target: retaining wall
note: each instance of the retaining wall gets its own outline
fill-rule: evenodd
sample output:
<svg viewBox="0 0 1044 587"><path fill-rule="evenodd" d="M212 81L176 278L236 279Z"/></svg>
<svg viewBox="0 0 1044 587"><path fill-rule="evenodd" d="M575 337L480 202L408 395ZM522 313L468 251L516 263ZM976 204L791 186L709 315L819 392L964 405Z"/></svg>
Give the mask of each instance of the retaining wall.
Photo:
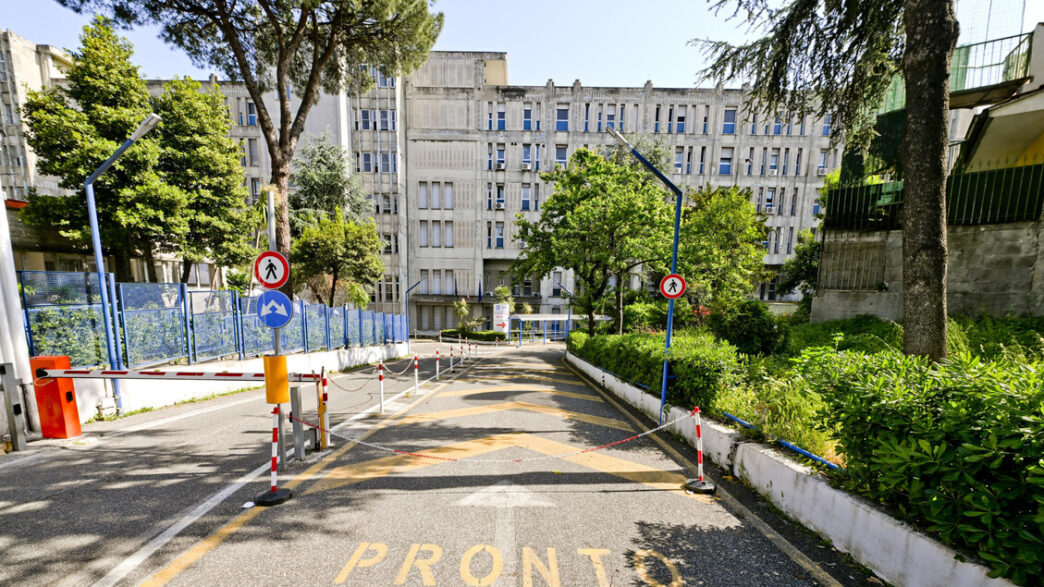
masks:
<svg viewBox="0 0 1044 587"><path fill-rule="evenodd" d="M786 514L817 533L892 584L904 586L972 587L981 586L996 587L1013 585L1005 580L986 577L989 569L981 565L958 560L958 553L911 526L893 518L865 500L832 487L809 467L788 458L772 447L742 440L740 433L704 417L702 426L704 453L724 470L743 479ZM659 397L651 395L571 353L567 353L567 361L616 396L656 420L660 406ZM669 428L695 446L694 419L685 418ZM664 422L684 416L688 411L675 407L664 415Z"/></svg>
<svg viewBox="0 0 1044 587"><path fill-rule="evenodd" d="M260 387L254 383L239 381L183 381L121 380L120 385L123 410L128 412L145 408L154 408L172 405L178 402L249 387ZM288 372L318 373L324 366L328 372L407 355L407 343L394 344L287 355ZM97 415L100 406L105 410L111 409L113 402L111 384L104 380L73 379L80 418L84 422ZM264 372L263 360L258 357L246 360L215 361L193 365L191 370L200 371ZM173 367L163 367L167 370Z"/></svg>

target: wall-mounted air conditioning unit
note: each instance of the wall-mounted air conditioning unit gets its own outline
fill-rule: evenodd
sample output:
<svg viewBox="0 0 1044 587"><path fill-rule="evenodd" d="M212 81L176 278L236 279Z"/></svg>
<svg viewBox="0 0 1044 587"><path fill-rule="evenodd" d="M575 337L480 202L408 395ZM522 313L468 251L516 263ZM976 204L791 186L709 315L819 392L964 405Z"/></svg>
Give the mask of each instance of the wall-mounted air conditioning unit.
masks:
<svg viewBox="0 0 1044 587"><path fill-rule="evenodd" d="M496 165L496 169L499 170L503 170L506 168L506 164L503 162L497 162Z"/></svg>
<svg viewBox="0 0 1044 587"><path fill-rule="evenodd" d="M768 171L768 175L772 176L776 176L778 174L778 170L776 169L769 169Z"/></svg>
<svg viewBox="0 0 1044 587"><path fill-rule="evenodd" d="M825 167L821 167L817 169L817 175L820 176L824 176L828 173Z"/></svg>
<svg viewBox="0 0 1044 587"><path fill-rule="evenodd" d="M774 205L770 204L769 204L765 206L765 213L768 215L772 215L774 212Z"/></svg>
<svg viewBox="0 0 1044 587"><path fill-rule="evenodd" d="M504 210L505 208L505 203L501 202L497 202L495 205L495 209L498 210Z"/></svg>
<svg viewBox="0 0 1044 587"><path fill-rule="evenodd" d="M522 163L521 168L523 170L527 171L532 169L531 163Z"/></svg>

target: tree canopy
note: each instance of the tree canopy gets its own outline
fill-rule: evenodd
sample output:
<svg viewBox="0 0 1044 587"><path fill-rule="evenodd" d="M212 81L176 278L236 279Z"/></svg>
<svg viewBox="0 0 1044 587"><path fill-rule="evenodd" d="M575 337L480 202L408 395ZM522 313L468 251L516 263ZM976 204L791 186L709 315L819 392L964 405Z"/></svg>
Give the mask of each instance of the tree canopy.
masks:
<svg viewBox="0 0 1044 587"><path fill-rule="evenodd" d="M59 229L62 235L86 245L90 237L84 182L97 167L110 157L152 111L149 94L138 69L131 61L133 49L127 40L117 35L109 22L101 18L96 18L82 30L79 49L72 53L74 63L67 73L68 85L51 90L28 92L23 111L27 129L27 141L37 155L39 172L60 178L60 186L74 193L73 197L31 192L23 216L28 223ZM93 183L103 249L116 258L117 279L130 280L130 259L136 254L150 254L154 246L176 247L188 230L186 192L167 183L157 169L161 151L159 133L153 132L140 139Z"/></svg>
<svg viewBox="0 0 1044 587"><path fill-rule="evenodd" d="M379 280L384 275L384 266L380 254L382 245L375 226L372 222L355 222L338 219L321 217L316 224L305 229L300 237L295 241L291 257L296 282L306 281L320 301L332 306L338 304L337 291L340 284L347 292L347 301L359 307L365 306L369 299L364 287Z"/></svg>
<svg viewBox="0 0 1044 587"><path fill-rule="evenodd" d="M795 291L807 296L813 294L817 287L822 245L810 231L800 231L798 235L798 240L795 250L795 256L785 262L781 271L782 278L777 289L778 293L785 295Z"/></svg>
<svg viewBox="0 0 1044 587"><path fill-rule="evenodd" d="M295 158L295 168L292 178L295 189L290 195L291 230L294 235L299 235L305 226L312 223L320 216L357 222L363 220L371 200L362 187L357 177L349 173L349 155L346 149L331 142L328 134L324 133L315 140L301 149Z"/></svg>
<svg viewBox="0 0 1044 587"><path fill-rule="evenodd" d="M242 80L257 110L257 119L272 161L272 182L283 195L289 192L290 165L308 116L322 92L362 92L374 84L372 68L390 76L406 74L423 64L442 27L442 13L431 14L426 0L384 0L377 2L358 2L351 0L246 0L234 2L223 0L59 0L62 5L78 11L105 11L120 24L158 26L164 41L185 51L199 67L215 67L232 79ZM277 211L277 248L285 254L290 251L290 212L284 201ZM263 94L275 90L278 112L270 112Z"/></svg>
<svg viewBox="0 0 1044 587"><path fill-rule="evenodd" d="M524 244L522 254L511 267L515 274L546 274L559 266L573 271L580 282L573 300L588 317L590 331L594 332L596 307L615 279L621 289L630 272L641 265L656 267L662 265L671 242L672 217L662 186L650 182L638 169L615 163L587 149L579 149L571 156L568 167L541 174L542 180L555 183L554 192L542 207L540 218L532 222L518 214L518 239Z"/></svg>
<svg viewBox="0 0 1044 587"><path fill-rule="evenodd" d="M715 81L741 80L751 82L749 112L783 116L811 112L822 116L829 113L849 145L866 146L873 135L875 116L895 72L902 71L906 82L906 127L899 153L904 180L903 227L903 284L904 352L939 359L946 357L946 261L945 214L946 152L949 136L949 81L951 61L959 30L953 0L870 0L854 2L831 0L794 0L777 8L765 0L712 0L715 11L734 5L733 17L743 17L752 28L766 35L741 45L711 40L693 40L707 50L712 62L699 75Z"/></svg>

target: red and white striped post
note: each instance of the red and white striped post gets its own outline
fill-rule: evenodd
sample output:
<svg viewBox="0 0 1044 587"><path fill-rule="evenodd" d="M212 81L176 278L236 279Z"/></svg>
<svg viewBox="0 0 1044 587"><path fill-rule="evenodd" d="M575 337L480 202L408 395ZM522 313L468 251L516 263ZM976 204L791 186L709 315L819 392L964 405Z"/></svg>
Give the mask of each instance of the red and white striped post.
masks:
<svg viewBox="0 0 1044 587"><path fill-rule="evenodd" d="M255 500L256 504L262 506L268 506L280 504L289 500L293 495L292 490L285 488L279 489L278 484L278 444L280 431L279 426L279 420L280 410L277 404L272 410L273 418L271 463L271 485L270 490L258 496Z"/></svg>
<svg viewBox="0 0 1044 587"><path fill-rule="evenodd" d="M436 348L435 361L436 372L435 376L436 380L440 380L440 361L439 350Z"/></svg>
<svg viewBox="0 0 1044 587"><path fill-rule="evenodd" d="M415 353L413 364L414 378L414 386L413 393L418 393L419 389L418 357Z"/></svg>
<svg viewBox="0 0 1044 587"><path fill-rule="evenodd" d="M379 413L383 415L384 413L384 369L383 362L379 362L378 368L379 374Z"/></svg>
<svg viewBox="0 0 1044 587"><path fill-rule="evenodd" d="M450 366L449 371L451 372L453 371L454 363L454 352L452 344L450 347Z"/></svg>
<svg viewBox="0 0 1044 587"><path fill-rule="evenodd" d="M699 407L695 407L692 413L695 419L695 423L697 442L697 467L698 479L688 479L684 485L687 490L694 493L707 494L713 494L716 489L715 485L705 479L703 468L703 454L702 437L701 414Z"/></svg>

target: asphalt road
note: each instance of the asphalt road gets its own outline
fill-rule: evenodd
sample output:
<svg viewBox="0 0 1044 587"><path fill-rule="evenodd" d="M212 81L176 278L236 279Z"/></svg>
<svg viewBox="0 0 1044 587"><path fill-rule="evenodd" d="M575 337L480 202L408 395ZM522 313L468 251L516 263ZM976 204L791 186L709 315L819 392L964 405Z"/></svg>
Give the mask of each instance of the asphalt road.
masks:
<svg viewBox="0 0 1044 587"><path fill-rule="evenodd" d="M681 487L695 456L690 449L655 435L584 452L642 432L653 424L631 414L562 364L562 345L491 349L449 374L444 357L441 380L422 385L418 394L389 399L413 386L412 374L405 360L389 364L384 417L362 413L377 404L377 387L369 367L337 377L330 389L333 449L284 466L279 485L294 489L294 499L269 509L253 506L253 498L267 488L271 417L261 392L248 392L85 427L83 438L39 445L27 460L0 459L0 584L284 585L289 584L399 585L864 585L868 579L858 567L777 516L742 488L710 470L721 491L714 497L687 494ZM421 381L433 375L433 360L421 360ZM414 345L422 357L433 354L435 345ZM305 418L311 421L313 401L307 397Z"/></svg>

